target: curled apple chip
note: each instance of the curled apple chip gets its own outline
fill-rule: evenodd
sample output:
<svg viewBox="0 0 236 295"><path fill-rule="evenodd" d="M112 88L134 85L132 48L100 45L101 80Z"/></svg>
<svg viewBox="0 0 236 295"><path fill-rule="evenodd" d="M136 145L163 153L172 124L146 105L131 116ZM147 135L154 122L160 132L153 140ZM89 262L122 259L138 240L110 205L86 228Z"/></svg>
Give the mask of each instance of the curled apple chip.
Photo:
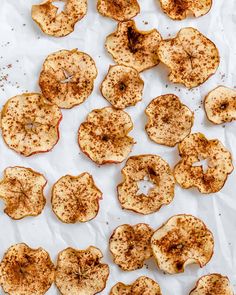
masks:
<svg viewBox="0 0 236 295"><path fill-rule="evenodd" d="M206 265L212 257L214 248L214 239L212 234L201 220L191 215L176 215L172 217L158 229L154 233L151 240L151 245L154 257L160 269L167 273L172 274L184 272L186 266L190 264L197 264L201 267Z"/></svg>
<svg viewBox="0 0 236 295"><path fill-rule="evenodd" d="M141 276L134 282L130 285L126 285L122 283L118 283L114 286L113 287L110 292L110 295L162 295L161 290L159 284L150 278L149 277Z"/></svg>
<svg viewBox="0 0 236 295"><path fill-rule="evenodd" d="M160 0L160 2L162 9L171 19L177 20L181 20L185 19L189 14L195 15L193 16L198 17L205 15L210 11L212 4L212 0L200 0L196 1L192 0Z"/></svg>
<svg viewBox="0 0 236 295"><path fill-rule="evenodd" d="M148 31L139 31L136 26L134 21L130 21L124 22L119 23L116 31L107 37L105 45L108 51L112 56L115 62L121 65L129 66L135 69L139 72L146 70L155 66L159 63L159 59L157 51L159 45L162 38L159 32L155 29Z"/></svg>
<svg viewBox="0 0 236 295"><path fill-rule="evenodd" d="M61 110L57 106L47 102L41 94L35 93L24 93L26 94L19 95L9 99L2 109L1 116L1 125L3 138L8 147L21 154L27 157L37 153L47 152L53 148L59 140L59 124L62 118Z"/></svg>
<svg viewBox="0 0 236 295"><path fill-rule="evenodd" d="M148 259L152 256L152 252L150 244L151 237L154 231L146 224L141 223L133 226L126 224L122 225L116 228L110 238L109 245L110 250L113 256L113 260L122 270L129 271L139 269L143 267L144 261Z"/></svg>
<svg viewBox="0 0 236 295"><path fill-rule="evenodd" d="M73 32L75 24L85 16L87 12L87 0L66 0L64 10L58 13L58 8L52 3L56 0L45 0L40 4L32 6L32 10L31 12L33 20L38 24L40 28L45 34L56 37L62 37L67 35ZM58 0L63 1L65 0Z"/></svg>
<svg viewBox="0 0 236 295"><path fill-rule="evenodd" d="M188 27L180 30L175 38L161 41L158 50L158 55L161 62L162 62L170 69L169 80L174 83L179 83L184 85L188 88L197 87L203 83L211 76L215 73L219 65L220 59L218 50L213 42L211 41L194 28Z"/></svg>
<svg viewBox="0 0 236 295"><path fill-rule="evenodd" d="M236 120L236 90L228 88L229 87L219 86L213 90L206 96L204 104L207 117L212 123L216 124L220 124L233 121L234 120Z"/></svg>
<svg viewBox="0 0 236 295"><path fill-rule="evenodd" d="M208 140L202 133L194 133L185 138L178 146L180 157L183 159L175 166L174 171L175 179L180 186L186 189L193 187L195 187L202 193L206 194L218 192L224 185L228 176L233 170L232 158L230 153L218 139ZM200 162L203 160L207 161L207 170Z"/></svg>
<svg viewBox="0 0 236 295"><path fill-rule="evenodd" d="M146 109L146 114L148 118L148 121L146 125L146 131L151 140L159 144L160 144L172 147L183 140L183 139L190 134L194 119L194 114L186 105L182 104L178 97L172 94L165 94L153 99Z"/></svg>
<svg viewBox="0 0 236 295"><path fill-rule="evenodd" d="M25 244L22 243L11 246L4 255L3 259L0 266L0 283L3 289L6 294L13 295L44 295L51 286L54 281L54 276L55 272L53 264L48 253L42 248L34 249L31 248Z"/></svg>
<svg viewBox="0 0 236 295"><path fill-rule="evenodd" d="M54 185L52 191L52 208L57 217L63 222L68 223L82 222L86 222L96 217L99 210L99 202L102 198L102 192L97 188L91 175L87 173L83 173L78 176L74 176L68 175L64 176L57 181Z"/></svg>
<svg viewBox="0 0 236 295"><path fill-rule="evenodd" d="M68 109L80 104L84 102L93 91L94 81L97 75L97 69L94 60L90 56L83 52L78 51L76 48L72 50L62 50L49 55L46 59L43 65L39 80L39 84L43 94L50 102L56 104L58 107Z"/></svg>
<svg viewBox="0 0 236 295"><path fill-rule="evenodd" d="M9 167L4 170L4 178L0 182L0 199L4 200L6 206L4 210L7 215L13 219L21 219L27 216L35 216L39 215L42 211L45 205L46 201L45 197L43 193L44 188L47 182L43 175L29 168L19 167Z"/></svg>
<svg viewBox="0 0 236 295"><path fill-rule="evenodd" d="M72 248L68 248L60 252L58 256L57 266L56 270L55 283L60 292L64 295L81 294L92 295L96 294L100 292L105 288L106 284L109 274L109 266L106 264L102 264L101 260L103 256L100 250L95 247L91 246L85 250L77 250Z"/></svg>
<svg viewBox="0 0 236 295"><path fill-rule="evenodd" d="M174 196L175 180L169 164L160 157L156 155L140 155L138 156L133 156L128 159L125 166L122 170L123 182L119 184L117 188L118 194L118 198L122 208L134 211L143 214L149 214L158 211L163 205L167 205L173 200ZM139 192L139 182L144 180L151 182L153 185L146 194Z"/></svg>
<svg viewBox="0 0 236 295"><path fill-rule="evenodd" d="M215 295L219 294L220 295L234 295L234 293L229 281L228 277L223 276L220 274L215 274L217 273L213 274L207 275L201 277L197 282L196 287L191 291L189 295L211 295L209 294Z"/></svg>
<svg viewBox="0 0 236 295"><path fill-rule="evenodd" d="M104 16L112 18L115 20L120 21L125 21L129 20L134 17L140 12L140 8L139 4L137 0L98 0L97 5L98 12Z"/></svg>
<svg viewBox="0 0 236 295"><path fill-rule="evenodd" d="M101 85L101 92L105 99L109 101L115 108L119 109L123 109L129 106L134 106L138 102L142 100L142 96L144 84L144 82L141 78L137 70L133 69L134 68L118 65L116 66L110 66L108 73Z"/></svg>
<svg viewBox="0 0 236 295"><path fill-rule="evenodd" d="M128 134L133 128L133 124L130 116L125 112L121 110L117 110L111 107L106 107L102 109L96 109L89 113L85 122L81 124L78 133L78 139L79 145L82 151L93 161L98 164L113 163L120 163L127 157L131 150L134 143L133 138L129 137Z"/></svg>

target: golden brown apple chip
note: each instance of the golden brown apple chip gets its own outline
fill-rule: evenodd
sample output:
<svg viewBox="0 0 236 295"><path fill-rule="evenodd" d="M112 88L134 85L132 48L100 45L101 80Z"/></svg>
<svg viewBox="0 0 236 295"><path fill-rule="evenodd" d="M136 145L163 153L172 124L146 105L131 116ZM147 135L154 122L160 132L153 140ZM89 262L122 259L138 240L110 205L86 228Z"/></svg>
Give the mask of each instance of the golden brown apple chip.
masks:
<svg viewBox="0 0 236 295"><path fill-rule="evenodd" d="M214 243L214 239L212 234L201 220L193 216L184 214L182 215L176 215L170 218L167 222L154 232L151 241L151 245L154 257L160 269L167 273L172 274L184 272L186 266L190 264L197 264L201 267L207 264L213 255Z"/></svg>

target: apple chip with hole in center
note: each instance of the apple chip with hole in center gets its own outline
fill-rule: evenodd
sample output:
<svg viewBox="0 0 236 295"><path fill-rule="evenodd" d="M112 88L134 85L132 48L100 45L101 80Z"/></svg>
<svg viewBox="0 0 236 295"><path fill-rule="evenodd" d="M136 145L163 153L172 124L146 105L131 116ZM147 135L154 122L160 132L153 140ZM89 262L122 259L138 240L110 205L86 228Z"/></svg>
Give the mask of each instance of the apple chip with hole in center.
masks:
<svg viewBox="0 0 236 295"><path fill-rule="evenodd" d="M204 101L205 110L208 120L215 124L220 124L233 121L234 120L236 120L236 91L235 89L231 89L227 87L221 86L220 86L209 92Z"/></svg>
<svg viewBox="0 0 236 295"><path fill-rule="evenodd" d="M45 205L46 201L43 191L46 185L47 181L43 175L29 168L19 167L9 167L4 170L4 178L0 182L0 197L5 203L5 207L4 212L11 218L16 220L21 219L27 216L35 216L39 215L42 211Z"/></svg>
<svg viewBox="0 0 236 295"><path fill-rule="evenodd" d="M109 266L100 262L103 256L101 251L95 247L91 246L85 250L77 250L72 248L68 248L60 252L58 256L55 279L55 283L61 294L66 295L74 295L81 294L92 295L96 294L100 292L105 288L106 284L109 274Z"/></svg>
<svg viewBox="0 0 236 295"><path fill-rule="evenodd" d="M198 86L202 84L211 76L215 73L219 65L220 59L218 50L215 45L215 44L194 28L188 27L180 30L175 38L161 41L158 50L158 54L160 61L168 67L170 71L169 76L169 80L174 83L179 83L184 85L190 89Z"/></svg>
<svg viewBox="0 0 236 295"><path fill-rule="evenodd" d="M61 108L69 109L84 102L89 96L92 93L94 85L94 81L97 76L97 69L94 60L87 54L76 49L70 50L63 50L50 54L46 59L43 65L43 68L40 74L39 85L45 98L56 105Z"/></svg>
<svg viewBox="0 0 236 295"><path fill-rule="evenodd" d="M24 93L26 94L19 95L9 99L2 109L1 116L1 126L3 138L8 147L21 154L27 157L37 153L41 153L50 151L55 146L59 139L59 124L62 118L61 110L57 106L46 101L42 95L37 93Z"/></svg>
<svg viewBox="0 0 236 295"><path fill-rule="evenodd" d="M159 45L162 38L159 32L155 29L148 31L139 31L136 26L134 21L128 21L126 22L121 22L119 23L116 31L108 36L106 39L105 45L108 51L112 56L114 60L117 64L128 66L133 68L140 72L158 65L159 61L157 50Z"/></svg>
<svg viewBox="0 0 236 295"><path fill-rule="evenodd" d="M32 18L38 25L43 32L48 35L56 37L63 37L73 32L75 24L85 16L87 12L87 0L66 0L64 10L58 13L58 8L53 4L57 0L45 0L40 4L32 6L31 15L32 13ZM58 0L63 1L65 0Z"/></svg>
<svg viewBox="0 0 236 295"><path fill-rule="evenodd" d="M4 255L3 259L0 265L0 283L3 289L6 294L13 295L44 295L51 286L54 281L54 276L55 272L53 264L48 253L42 248L34 249L31 248L25 244L21 243L10 247Z"/></svg>
<svg viewBox="0 0 236 295"><path fill-rule="evenodd" d="M118 198L122 208L134 211L135 212L143 214L148 214L156 212L164 205L168 204L173 200L174 196L175 180L169 164L160 157L156 155L140 155L138 156L133 156L128 159L125 166L122 170L123 180L117 187L118 194ZM146 194L139 192L139 182L145 180L149 181L153 185Z"/></svg>
<svg viewBox="0 0 236 295"><path fill-rule="evenodd" d="M131 151L134 144L133 138L129 137L128 134L133 128L133 124L130 116L125 112L121 110L117 110L111 107L104 107L106 108L93 110L87 117L86 121L81 124L78 133L78 142L81 149L91 160L98 164L115 163L119 163L123 161L128 155Z"/></svg>
<svg viewBox="0 0 236 295"><path fill-rule="evenodd" d="M187 136L190 134L191 130L194 120L194 114L186 105L182 104L178 97L172 94L165 94L153 99L146 109L146 113L148 120L145 128L147 133L151 140L159 144L160 144L172 147L183 140Z"/></svg>
<svg viewBox="0 0 236 295"><path fill-rule="evenodd" d="M68 175L64 176L57 181L53 186L52 193L52 208L57 217L63 222L67 223L86 222L90 220L95 218L98 213L99 209L99 202L102 198L102 192L97 188L91 175L87 173L83 173L78 176L74 176Z"/></svg>
<svg viewBox="0 0 236 295"><path fill-rule="evenodd" d="M176 215L172 217L158 229L154 233L151 240L151 246L153 253L153 255L159 268L167 273L172 274L184 272L186 266L190 264L197 264L201 267L206 265L212 257L214 249L214 239L211 232L200 219L190 215Z"/></svg>
<svg viewBox="0 0 236 295"><path fill-rule="evenodd" d="M193 187L195 187L203 194L215 193L221 190L225 183L229 174L233 171L233 166L231 154L218 139L208 140L202 133L194 133L185 138L178 146L180 157L183 159L175 166L174 171L175 179L180 186L186 189ZM207 168L205 171L202 164L198 163L198 162L203 160L207 161Z"/></svg>
<svg viewBox="0 0 236 295"><path fill-rule="evenodd" d="M111 237L110 236L109 246L111 254L112 254L114 263L118 265L122 270L129 271L139 269L143 267L145 260L149 259L152 255L150 244L151 237L153 233L153 231L147 224L141 223L133 226L126 224L120 226L115 229Z"/></svg>
<svg viewBox="0 0 236 295"><path fill-rule="evenodd" d="M101 85L101 92L104 98L112 104L115 108L119 109L123 109L127 107L136 105L136 103L142 100L142 95L144 86L144 82L140 76L137 70L133 69L134 68L118 65L114 66L110 66L108 73Z"/></svg>

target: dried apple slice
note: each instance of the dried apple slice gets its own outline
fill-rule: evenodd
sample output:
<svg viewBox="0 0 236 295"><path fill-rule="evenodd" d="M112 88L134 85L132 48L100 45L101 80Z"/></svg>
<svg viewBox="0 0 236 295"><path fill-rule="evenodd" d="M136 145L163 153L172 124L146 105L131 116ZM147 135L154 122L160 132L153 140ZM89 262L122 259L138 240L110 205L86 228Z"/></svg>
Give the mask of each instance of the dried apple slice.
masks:
<svg viewBox="0 0 236 295"><path fill-rule="evenodd" d="M166 13L171 19L178 20L182 20L184 19L190 14L194 15L195 17L199 17L204 15L208 13L210 10L212 6L212 0L200 0L196 1L192 0L160 0L161 7L165 14Z"/></svg>
<svg viewBox="0 0 236 295"><path fill-rule="evenodd" d="M105 45L108 51L112 56L115 62L119 64L131 67L135 69L139 72L146 70L155 66L159 63L159 58L157 52L158 47L162 38L159 32L155 29L148 31L139 31L136 26L134 21L128 21L119 23L116 31L107 37Z"/></svg>
<svg viewBox="0 0 236 295"><path fill-rule="evenodd" d="M103 256L100 250L95 247L91 246L85 250L77 250L72 248L68 248L60 252L58 256L57 266L56 270L55 283L60 292L64 295L81 294L92 295L96 294L100 292L105 288L106 284L109 274L109 266L100 262Z"/></svg>
<svg viewBox="0 0 236 295"><path fill-rule="evenodd" d="M39 215L42 211L45 205L46 201L43 191L46 185L47 181L43 175L29 168L19 167L9 167L4 170L4 177L0 183L0 199L4 200L6 205L4 211L11 218L16 220L21 219L27 216L35 216Z"/></svg>
<svg viewBox="0 0 236 295"><path fill-rule="evenodd" d="M137 70L133 69L134 68L118 65L116 66L110 66L108 73L101 85L101 92L105 99L109 101L115 108L119 109L123 109L129 106L134 106L138 102L142 100L142 95L144 84L144 82L140 76Z"/></svg>
<svg viewBox="0 0 236 295"><path fill-rule="evenodd" d="M154 233L151 240L151 245L154 257L159 268L167 273L172 274L184 272L186 266L190 264L197 264L201 267L206 265L212 257L214 248L214 239L212 234L210 231L201 220L193 216L192 215L181 215L176 215L172 217L158 229Z"/></svg>
<svg viewBox="0 0 236 295"><path fill-rule="evenodd" d="M118 198L122 208L134 211L138 213L144 214L148 214L153 213L159 210L163 205L167 205L172 201L174 196L175 180L173 174L169 165L160 157L156 155L141 155L137 156L133 156L128 159L125 166L122 170L123 182L119 184L117 188L118 194ZM151 182L154 186L150 188L147 194L139 193L138 183L143 180L147 180Z"/></svg>
<svg viewBox="0 0 236 295"><path fill-rule="evenodd" d="M55 104L62 108L69 109L84 102L93 91L94 81L97 76L97 69L94 61L88 54L81 52L76 49L70 50L62 50L49 55L46 59L43 65L39 80L39 85L41 88L43 94L50 102Z"/></svg>
<svg viewBox="0 0 236 295"><path fill-rule="evenodd" d="M26 94L19 95L9 99L2 109L1 116L1 125L3 138L8 147L21 154L27 157L37 153L47 152L55 146L59 139L59 124L62 118L61 110L57 106L47 102L41 94L35 93L24 93Z"/></svg>
<svg viewBox="0 0 236 295"><path fill-rule="evenodd" d="M31 248L25 244L21 243L10 247L4 255L3 259L0 266L0 283L3 289L6 294L13 295L44 295L51 286L54 281L54 266L52 262L48 253L42 248L34 249Z"/></svg>
<svg viewBox="0 0 236 295"><path fill-rule="evenodd" d="M228 88L229 87L220 86L209 92L205 99L204 106L205 104L205 109L207 117L212 123L216 124L220 124L233 121L234 120L236 120L236 90Z"/></svg>
<svg viewBox="0 0 236 295"><path fill-rule="evenodd" d="M64 176L57 181L53 186L52 193L52 208L57 217L63 222L67 223L86 222L90 220L95 218L98 213L99 209L99 202L102 198L102 192L97 188L91 175L87 173L83 173L78 176L74 176L68 175Z"/></svg>
<svg viewBox="0 0 236 295"><path fill-rule="evenodd" d="M211 295L209 294L215 295L219 294L220 295L234 295L234 293L229 281L228 277L223 276L220 274L215 274L206 275L201 277L197 282L196 286L195 287L189 294L190 295Z"/></svg>
<svg viewBox="0 0 236 295"><path fill-rule="evenodd" d="M183 140L183 139L190 134L194 119L194 114L186 105L182 104L178 97L172 94L165 94L153 99L146 109L146 114L148 118L148 121L146 125L146 131L151 140L159 144L160 144L172 147Z"/></svg>
<svg viewBox="0 0 236 295"><path fill-rule="evenodd" d="M45 0L40 4L32 6L32 18L38 25L43 32L48 35L56 37L62 37L67 35L73 32L75 24L85 16L87 12L87 0L66 0L65 2L65 6L64 10L58 13L58 8L52 3L57 0ZM58 0L63 2L64 0Z"/></svg>
<svg viewBox="0 0 236 295"><path fill-rule="evenodd" d="M196 187L200 192L205 194L214 193L220 191L226 182L228 176L233 170L232 158L230 153L218 139L208 140L202 133L194 133L185 138L178 146L180 157L183 159L174 167L174 173L176 180L180 186L186 189L193 187ZM206 171L202 168L205 168L201 164L197 165L197 163L202 160L205 160L209 163Z"/></svg>
<svg viewBox="0 0 236 295"><path fill-rule="evenodd" d="M150 242L153 231L147 224L141 223L133 226L126 224L122 225L116 228L110 238L109 245L110 250L113 256L113 260L122 270L129 271L138 269L143 267L145 261L152 256L152 250L151 252Z"/></svg>
<svg viewBox="0 0 236 295"><path fill-rule="evenodd" d="M174 83L179 83L184 85L189 88L197 87L203 83L211 76L215 73L219 65L220 59L218 50L215 45L215 44L194 28L188 27L180 30L175 38L161 41L158 50L158 55L161 62L162 62L170 69L169 80Z"/></svg>
<svg viewBox="0 0 236 295"><path fill-rule="evenodd" d="M96 109L89 113L85 122L81 124L78 133L78 142L81 149L91 160L98 164L113 163L120 163L127 157L131 150L134 143L133 138L129 137L128 134L133 128L133 124L130 116L126 112L109 107L106 107L102 109Z"/></svg>

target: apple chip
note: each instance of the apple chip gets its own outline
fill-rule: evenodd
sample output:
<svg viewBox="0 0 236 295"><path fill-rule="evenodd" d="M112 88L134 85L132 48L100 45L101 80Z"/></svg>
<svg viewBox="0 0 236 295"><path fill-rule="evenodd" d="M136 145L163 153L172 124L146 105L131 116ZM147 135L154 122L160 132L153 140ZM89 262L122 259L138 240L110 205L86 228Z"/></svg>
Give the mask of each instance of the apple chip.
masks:
<svg viewBox="0 0 236 295"><path fill-rule="evenodd" d="M171 19L178 20L182 20L186 18L189 14L198 17L202 16L206 14L210 11L212 4L212 0L197 0L199 1L191 0L160 0L160 3L163 10Z"/></svg>
<svg viewBox="0 0 236 295"><path fill-rule="evenodd" d="M64 250L59 253L58 258L56 272L55 283L61 294L65 295L84 294L88 295L92 295L96 294L100 292L105 288L106 284L109 274L109 266L106 264L102 264L100 261L103 256L100 250L95 247L91 246L85 250L77 250L72 248L68 248Z"/></svg>
<svg viewBox="0 0 236 295"><path fill-rule="evenodd" d="M129 115L125 112L120 110L113 109L112 107L106 107L102 109L96 109L89 113L85 122L81 124L78 133L78 140L81 150L93 161L98 164L113 163L120 163L127 157L131 150L134 143L133 138L129 137L128 134L133 128L133 124L131 119Z"/></svg>
<svg viewBox="0 0 236 295"><path fill-rule="evenodd" d="M21 154L27 157L37 153L47 152L55 146L59 139L59 124L62 118L61 110L57 106L47 102L41 94L35 93L24 93L26 94L19 95L9 99L2 109L1 116L1 125L3 138L8 147Z"/></svg>
<svg viewBox="0 0 236 295"><path fill-rule="evenodd" d="M0 184L0 198L3 199L6 205L4 212L10 217L17 220L23 218L27 216L36 216L40 214L45 206L46 200L43 193L44 188L47 182L43 175L29 168L19 167L10 167L4 170L4 177Z"/></svg>
<svg viewBox="0 0 236 295"><path fill-rule="evenodd" d="M189 295L218 295L216 294L223 295L234 295L234 293L229 281L228 277L223 276L220 274L209 274L211 275L206 275L201 277L197 282L196 287L191 291Z"/></svg>
<svg viewBox="0 0 236 295"><path fill-rule="evenodd" d="M206 194L218 192L224 185L228 176L233 170L232 158L230 153L218 139L208 140L202 133L194 133L185 138L178 146L180 157L183 159L174 167L174 173L176 180L180 186L186 189L193 187L195 187L202 193ZM207 161L207 170L200 162L203 160Z"/></svg>
<svg viewBox="0 0 236 295"><path fill-rule="evenodd" d="M162 295L161 290L159 285L153 280L147 277L143 276L139 278L134 282L130 285L126 285L120 282L115 285L111 290L110 295Z"/></svg>
<svg viewBox="0 0 236 295"><path fill-rule="evenodd" d="M112 56L115 62L121 65L129 66L135 68L139 73L145 70L156 66L159 62L159 58L157 52L158 47L162 38L159 32L155 29L148 31L139 31L136 26L134 21L128 21L119 23L116 31L107 37L105 45L108 51Z"/></svg>
<svg viewBox="0 0 236 295"><path fill-rule="evenodd" d="M160 144L172 147L183 140L187 136L190 134L194 119L194 115L191 111L186 105L182 104L178 97L172 94L165 94L153 99L146 109L146 114L148 118L148 121L146 125L146 131L151 140L159 144Z"/></svg>
<svg viewBox="0 0 236 295"><path fill-rule="evenodd" d="M118 65L116 66L110 66L109 71L107 75L101 85L101 92L105 99L109 101L115 108L119 109L123 109L129 106L134 106L138 102L142 100L142 94L144 85L144 81L141 78L137 70L133 69L134 68Z"/></svg>
<svg viewBox="0 0 236 295"><path fill-rule="evenodd" d="M174 83L179 83L184 85L189 88L197 87L203 83L211 76L215 73L219 65L220 59L218 50L213 42L211 41L194 28L189 27L181 29L175 38L161 41L158 50L159 59L170 69L169 80Z"/></svg>
<svg viewBox="0 0 236 295"><path fill-rule="evenodd" d="M52 103L55 103L58 107L68 109L80 104L84 102L93 91L94 81L97 75L97 69L94 60L88 55L75 49L71 50L62 50L54 53L48 56L43 65L42 71L40 75L39 82L43 95Z"/></svg>
<svg viewBox="0 0 236 295"><path fill-rule="evenodd" d="M205 266L209 261L213 255L214 243L214 239L212 234L201 220L191 215L175 215L168 220L167 222L154 232L151 241L151 245L154 257L160 269L167 273L172 274L184 272L186 266L190 264L197 264L201 267Z"/></svg>
<svg viewBox="0 0 236 295"><path fill-rule="evenodd" d="M65 6L64 10L58 13L58 8L52 3L57 1L55 0L44 0L41 4L32 6L32 19L38 24L40 28L45 34L56 37L62 37L67 35L73 32L75 24L85 16L87 12L87 0L58 0L65 2Z"/></svg>
<svg viewBox="0 0 236 295"><path fill-rule="evenodd" d="M122 270L129 271L139 269L143 267L144 261L148 259L152 256L152 252L150 244L151 237L154 231L146 224L141 223L133 226L126 224L122 225L115 229L111 237L110 236L109 247L111 252L113 256L113 260Z"/></svg>
<svg viewBox="0 0 236 295"><path fill-rule="evenodd" d="M115 20L120 21L126 21L134 17L140 12L140 8L139 4L137 0L98 0L97 5L98 12L104 16L112 18Z"/></svg>
<svg viewBox="0 0 236 295"><path fill-rule="evenodd" d="M83 173L76 177L68 175L64 176L57 181L54 185L52 191L52 208L57 217L63 222L67 223L86 222L96 217L99 210L99 202L102 198L102 192L97 188L91 175L87 173Z"/></svg>
<svg viewBox="0 0 236 295"><path fill-rule="evenodd" d="M44 295L51 286L54 281L54 266L52 262L48 253L42 248L34 249L31 248L25 244L21 243L10 247L5 254L1 263L0 268L0 283L3 289L6 294L13 295Z"/></svg>
<svg viewBox="0 0 236 295"><path fill-rule="evenodd" d="M121 204L122 208L134 211L143 214L149 214L158 211L163 205L167 205L172 201L174 196L175 180L169 165L160 157L156 155L141 155L137 156L133 156L128 159L125 166L122 170L123 182L118 185L118 198ZM144 180L151 182L153 185L146 194L139 192L139 182Z"/></svg>
<svg viewBox="0 0 236 295"><path fill-rule="evenodd" d="M207 117L212 123L216 124L220 124L233 121L234 120L236 120L236 90L228 88L229 87L219 86L213 90L206 96L204 104L205 104L205 109Z"/></svg>

